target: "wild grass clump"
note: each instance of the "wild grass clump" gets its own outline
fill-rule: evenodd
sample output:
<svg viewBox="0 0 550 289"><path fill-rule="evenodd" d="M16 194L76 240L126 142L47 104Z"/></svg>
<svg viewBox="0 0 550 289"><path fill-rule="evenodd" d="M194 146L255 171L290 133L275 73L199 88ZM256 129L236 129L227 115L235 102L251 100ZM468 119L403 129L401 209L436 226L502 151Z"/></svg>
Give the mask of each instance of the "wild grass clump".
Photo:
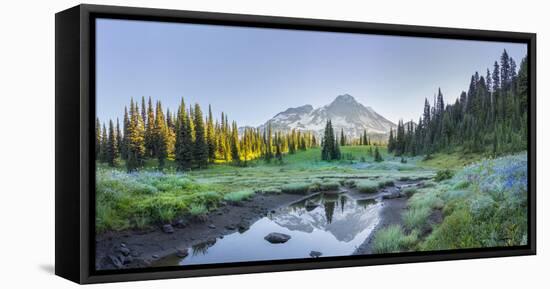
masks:
<svg viewBox="0 0 550 289"><path fill-rule="evenodd" d="M420 186L422 188L432 188L436 186L436 183L432 181L425 181L427 182L423 182Z"/></svg>
<svg viewBox="0 0 550 289"><path fill-rule="evenodd" d="M281 190L283 193L296 194L306 194L309 190L310 184L306 183L292 183L290 184L282 185Z"/></svg>
<svg viewBox="0 0 550 289"><path fill-rule="evenodd" d="M454 190L460 190L468 188L470 186L470 182L466 181L465 179L454 184L453 187Z"/></svg>
<svg viewBox="0 0 550 289"><path fill-rule="evenodd" d="M377 182L369 180L361 180L356 183L356 187L360 193L376 193L378 190L379 189L378 184Z"/></svg>
<svg viewBox="0 0 550 289"><path fill-rule="evenodd" d="M380 181L378 183L378 188L382 189L387 187L394 186L394 180L388 179Z"/></svg>
<svg viewBox="0 0 550 289"><path fill-rule="evenodd" d="M415 194L410 198L408 203L410 208L420 208L437 209L441 209L444 205L444 201L440 198L437 190L424 190Z"/></svg>
<svg viewBox="0 0 550 289"><path fill-rule="evenodd" d="M418 192L418 189L413 187L408 187L403 190L403 193L409 198L413 196L414 194Z"/></svg>
<svg viewBox="0 0 550 289"><path fill-rule="evenodd" d="M449 179L453 177L453 173L452 171L448 169L443 169L445 170L439 170L434 178L435 181L440 182L444 180L445 180Z"/></svg>
<svg viewBox="0 0 550 289"><path fill-rule="evenodd" d="M208 212L208 208L203 204L198 204L196 203L191 205L189 209L189 214L192 216L199 216L206 215Z"/></svg>
<svg viewBox="0 0 550 289"><path fill-rule="evenodd" d="M411 232L411 234L407 235L403 232L402 228L398 225L392 225L378 231L375 236L373 242L373 249L374 253L380 254L385 253L393 253L406 251L412 248L417 241L418 235L416 231Z"/></svg>
<svg viewBox="0 0 550 289"><path fill-rule="evenodd" d="M276 187L267 187L269 188L264 188L260 190L259 191L266 194L280 194L282 192L280 188Z"/></svg>
<svg viewBox="0 0 550 289"><path fill-rule="evenodd" d="M254 191L250 190L243 190L239 191L231 192L229 193L224 195L223 199L227 201L236 202L238 202L248 199L254 195Z"/></svg>
<svg viewBox="0 0 550 289"><path fill-rule="evenodd" d="M341 185L337 182L324 182L319 185L319 190L322 191L329 191L338 190L340 186Z"/></svg>
<svg viewBox="0 0 550 289"><path fill-rule="evenodd" d="M189 213L193 207L202 206L207 209L214 208L222 198L221 194L211 191L209 185L200 185L186 175L181 173L143 172L126 173L115 169L98 167L96 174L96 226L99 233L112 230L122 230L132 228L145 228L160 223L170 222L179 216Z"/></svg>
<svg viewBox="0 0 550 289"><path fill-rule="evenodd" d="M402 214L402 218L405 228L410 230L417 229L421 229L427 225L428 218L431 213L430 207L420 207L418 208L411 208L407 210Z"/></svg>
<svg viewBox="0 0 550 289"><path fill-rule="evenodd" d="M352 188L356 187L356 181L352 179L346 179L345 181L344 179L344 184L342 185Z"/></svg>

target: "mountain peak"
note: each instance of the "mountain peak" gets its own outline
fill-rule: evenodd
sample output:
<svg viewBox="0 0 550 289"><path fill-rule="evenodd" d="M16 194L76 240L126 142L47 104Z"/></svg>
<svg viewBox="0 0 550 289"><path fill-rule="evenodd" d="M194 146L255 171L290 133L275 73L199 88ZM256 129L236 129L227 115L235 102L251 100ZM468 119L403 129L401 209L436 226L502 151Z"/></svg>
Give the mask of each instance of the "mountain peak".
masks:
<svg viewBox="0 0 550 289"><path fill-rule="evenodd" d="M390 129L396 127L393 123L377 113L369 107L366 107L349 94L340 94L331 103L314 109L311 105L305 105L297 107L289 108L270 119L263 125L264 129L269 123L274 131L290 131L294 129L304 131L312 131L316 133L320 136L324 130L327 120L331 119L333 127L336 131L344 130L345 134L353 138L359 137L365 130L371 135L378 135L382 140L384 134L389 133Z"/></svg>
<svg viewBox="0 0 550 289"><path fill-rule="evenodd" d="M341 103L346 104L358 104L354 97L348 94L345 94L337 96L331 104L339 104Z"/></svg>
<svg viewBox="0 0 550 289"><path fill-rule="evenodd" d="M313 110L313 106L308 104L305 105L297 107L289 108L282 113L308 113L312 111Z"/></svg>

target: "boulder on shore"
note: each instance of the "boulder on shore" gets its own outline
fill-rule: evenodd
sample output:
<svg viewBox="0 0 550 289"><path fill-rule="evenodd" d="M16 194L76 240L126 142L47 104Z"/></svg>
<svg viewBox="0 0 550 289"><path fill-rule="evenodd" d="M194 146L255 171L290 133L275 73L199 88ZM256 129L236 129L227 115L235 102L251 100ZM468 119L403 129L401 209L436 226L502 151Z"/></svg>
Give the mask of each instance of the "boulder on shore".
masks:
<svg viewBox="0 0 550 289"><path fill-rule="evenodd" d="M184 258L188 256L189 254L188 249L186 248L184 249L178 249L176 255L180 258Z"/></svg>
<svg viewBox="0 0 550 289"><path fill-rule="evenodd" d="M309 256L313 258L317 258L323 255L322 254L322 253L318 251L311 251L309 255L311 255Z"/></svg>
<svg viewBox="0 0 550 289"><path fill-rule="evenodd" d="M273 232L264 237L264 239L273 244L285 243L286 242L291 238L291 236L286 234L281 233Z"/></svg>
<svg viewBox="0 0 550 289"><path fill-rule="evenodd" d="M172 225L170 224L166 224L162 226L162 230L164 233L168 233L169 234L174 233L174 229Z"/></svg>

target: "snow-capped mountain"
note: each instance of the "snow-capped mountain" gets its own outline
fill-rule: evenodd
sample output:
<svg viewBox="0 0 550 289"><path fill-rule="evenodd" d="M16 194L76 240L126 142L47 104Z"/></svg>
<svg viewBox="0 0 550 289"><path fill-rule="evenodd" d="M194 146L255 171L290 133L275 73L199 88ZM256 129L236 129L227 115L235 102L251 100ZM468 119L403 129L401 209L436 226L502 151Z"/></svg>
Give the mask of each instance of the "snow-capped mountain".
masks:
<svg viewBox="0 0 550 289"><path fill-rule="evenodd" d="M367 107L356 101L354 97L348 94L338 96L329 104L315 109L310 105L304 105L299 107L291 108L277 114L260 127L265 129L270 123L273 131L287 131L294 129L305 131L313 131L319 134L323 133L327 121L331 120L335 133L339 134L342 128L348 137L357 138L366 130L369 135L385 135L392 129L396 127L396 125L376 112L371 107Z"/></svg>

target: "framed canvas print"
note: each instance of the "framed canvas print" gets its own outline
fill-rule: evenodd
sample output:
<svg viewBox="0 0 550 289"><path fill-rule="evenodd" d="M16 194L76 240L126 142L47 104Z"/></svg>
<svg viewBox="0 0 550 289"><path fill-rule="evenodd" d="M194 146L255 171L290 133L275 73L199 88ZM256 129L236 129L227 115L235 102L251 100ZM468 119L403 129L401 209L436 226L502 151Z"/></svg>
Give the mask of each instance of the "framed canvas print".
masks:
<svg viewBox="0 0 550 289"><path fill-rule="evenodd" d="M89 283L446 260L535 254L535 68L536 34L198 12L89 5L81 5L56 14L56 274L79 283Z"/></svg>

